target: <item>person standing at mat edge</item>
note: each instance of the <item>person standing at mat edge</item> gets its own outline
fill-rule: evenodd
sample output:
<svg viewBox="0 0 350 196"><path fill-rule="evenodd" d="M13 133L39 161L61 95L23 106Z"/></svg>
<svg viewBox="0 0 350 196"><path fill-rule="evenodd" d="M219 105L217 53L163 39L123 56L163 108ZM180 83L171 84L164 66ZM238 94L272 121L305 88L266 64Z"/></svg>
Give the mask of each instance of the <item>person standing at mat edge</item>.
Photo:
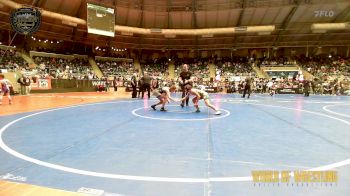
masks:
<svg viewBox="0 0 350 196"><path fill-rule="evenodd" d="M142 79L142 92L141 96L142 100L144 97L144 93L147 89L148 96L148 99L150 99L151 85L152 78L149 76L147 72L144 72Z"/></svg>
<svg viewBox="0 0 350 196"><path fill-rule="evenodd" d="M118 88L118 82L119 82L116 76L114 76L113 83L114 91L116 92Z"/></svg>
<svg viewBox="0 0 350 196"><path fill-rule="evenodd" d="M21 77L16 81L20 84L21 94L22 95L27 95L26 84L26 77L23 73L22 77Z"/></svg>
<svg viewBox="0 0 350 196"><path fill-rule="evenodd" d="M188 85L192 86L193 83L192 78L192 74L188 69L188 65L184 63L182 72L180 73L179 82L179 86L181 87L182 93L182 98L186 97L186 91L185 86ZM189 100L188 96L186 100L185 98L184 102L183 100L180 106L183 107L184 107L184 103L186 102L186 106L188 106Z"/></svg>
<svg viewBox="0 0 350 196"><path fill-rule="evenodd" d="M132 98L137 98L137 73L134 73L131 78L131 79L130 83L131 81L132 91Z"/></svg>
<svg viewBox="0 0 350 196"><path fill-rule="evenodd" d="M311 85L311 82L308 80L304 80L304 95L305 97L309 97L309 94L311 93L309 93Z"/></svg>
<svg viewBox="0 0 350 196"><path fill-rule="evenodd" d="M249 99L250 98L251 90L251 82L252 84L251 79L252 78L248 77L245 79L244 88L243 94L242 98L245 98L245 95L248 94L247 98Z"/></svg>
<svg viewBox="0 0 350 196"><path fill-rule="evenodd" d="M2 74L0 74L0 105L2 105L3 96L6 96L7 95L9 102L9 104L12 104L12 99L10 93L10 88L12 85L12 83L7 79L4 78L6 77Z"/></svg>

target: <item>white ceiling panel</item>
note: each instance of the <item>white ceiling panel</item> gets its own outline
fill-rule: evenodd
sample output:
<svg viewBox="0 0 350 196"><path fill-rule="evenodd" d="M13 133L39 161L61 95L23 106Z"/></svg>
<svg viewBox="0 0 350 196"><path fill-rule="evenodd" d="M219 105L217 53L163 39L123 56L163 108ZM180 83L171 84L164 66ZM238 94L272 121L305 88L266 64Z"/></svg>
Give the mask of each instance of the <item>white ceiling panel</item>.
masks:
<svg viewBox="0 0 350 196"><path fill-rule="evenodd" d="M217 11L216 14L217 12L216 16L217 20L216 27L226 27L229 19L230 11L231 10L224 10L222 11Z"/></svg>
<svg viewBox="0 0 350 196"><path fill-rule="evenodd" d="M133 9L129 9L127 20L127 25L132 26L139 26L141 17L141 11L139 10Z"/></svg>
<svg viewBox="0 0 350 196"><path fill-rule="evenodd" d="M255 9L255 10L249 23L249 25L260 25L262 21L265 16L266 12L267 12L268 8L259 8Z"/></svg>
<svg viewBox="0 0 350 196"><path fill-rule="evenodd" d="M277 8L271 8L267 9L265 14L261 21L260 20L260 25L268 25L273 23L276 18L280 13L281 9Z"/></svg>
<svg viewBox="0 0 350 196"><path fill-rule="evenodd" d="M204 26L209 27L215 27L217 26L218 18L218 11L209 11L207 12L206 13L206 25Z"/></svg>
<svg viewBox="0 0 350 196"><path fill-rule="evenodd" d="M255 8L247 8L243 10L243 13L240 26L245 26L249 25L252 17L255 11Z"/></svg>
<svg viewBox="0 0 350 196"><path fill-rule="evenodd" d="M200 11L196 12L196 14L197 24L198 28L202 28L206 27L206 23L207 17L206 19L207 14L206 16L206 11Z"/></svg>
<svg viewBox="0 0 350 196"><path fill-rule="evenodd" d="M127 21L127 18L128 14L127 16L128 9L126 8L121 7L117 7L116 12L117 15L116 20L116 24L122 25L126 25Z"/></svg>
<svg viewBox="0 0 350 196"><path fill-rule="evenodd" d="M143 27L148 28L154 28L156 27L155 20L155 12L145 11L143 13Z"/></svg>
<svg viewBox="0 0 350 196"><path fill-rule="evenodd" d="M191 28L192 26L192 12L171 12L171 28Z"/></svg>
<svg viewBox="0 0 350 196"><path fill-rule="evenodd" d="M175 27L176 28L192 28L192 12L182 12L181 14L182 24L181 26Z"/></svg>
<svg viewBox="0 0 350 196"><path fill-rule="evenodd" d="M166 12L157 12L155 16L155 27L158 28L168 28L168 13Z"/></svg>
<svg viewBox="0 0 350 196"><path fill-rule="evenodd" d="M273 23L274 24L279 24L283 23L283 22L286 18L290 12L293 7L292 6L288 6L286 7L282 7L280 8L281 10L277 16L276 17Z"/></svg>
<svg viewBox="0 0 350 196"><path fill-rule="evenodd" d="M233 9L235 10L230 10L226 26L228 27L237 26L238 21L240 14L241 10L239 9Z"/></svg>

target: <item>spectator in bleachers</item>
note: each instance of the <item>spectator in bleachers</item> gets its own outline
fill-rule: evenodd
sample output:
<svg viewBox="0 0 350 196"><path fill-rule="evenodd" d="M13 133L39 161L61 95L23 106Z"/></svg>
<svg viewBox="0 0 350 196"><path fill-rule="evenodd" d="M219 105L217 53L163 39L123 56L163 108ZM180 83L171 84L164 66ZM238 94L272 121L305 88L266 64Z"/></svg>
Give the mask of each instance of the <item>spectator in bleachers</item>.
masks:
<svg viewBox="0 0 350 196"><path fill-rule="evenodd" d="M37 56L33 58L35 62L35 63L39 65L38 67L38 71L41 77L46 79L47 75L51 75L53 79L54 78L59 79L92 79L96 78L96 76L90 68L90 66L87 60L88 59L82 59L78 58L74 59L67 59L55 57L49 57Z"/></svg>
<svg viewBox="0 0 350 196"><path fill-rule="evenodd" d="M24 60L15 49L0 49L0 69L6 69L9 71L16 71L22 68L27 69L27 64Z"/></svg>
<svg viewBox="0 0 350 196"><path fill-rule="evenodd" d="M128 62L124 61L115 61L112 59L108 60L97 60L96 62L102 72L105 77L118 77L120 81L120 82L124 84L126 81L130 81L130 80L132 76L135 71L133 63Z"/></svg>
<svg viewBox="0 0 350 196"><path fill-rule="evenodd" d="M168 67L168 62L169 62L167 58L161 58L159 59L150 59L141 63L142 70L147 72L150 73L151 77L153 78L157 78L161 80L165 80L168 76L169 78Z"/></svg>

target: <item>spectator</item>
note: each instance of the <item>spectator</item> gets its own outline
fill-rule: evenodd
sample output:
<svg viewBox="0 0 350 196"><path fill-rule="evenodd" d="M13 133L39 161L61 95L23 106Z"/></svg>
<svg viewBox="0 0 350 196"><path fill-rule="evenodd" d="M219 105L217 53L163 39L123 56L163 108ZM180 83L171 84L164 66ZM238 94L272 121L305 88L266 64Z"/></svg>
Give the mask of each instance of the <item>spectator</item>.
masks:
<svg viewBox="0 0 350 196"><path fill-rule="evenodd" d="M20 89L21 89L20 91L21 95L27 95L26 83L26 79L25 75L22 75L17 81L20 85Z"/></svg>
<svg viewBox="0 0 350 196"><path fill-rule="evenodd" d="M132 77L131 78L132 93L132 98L137 98L137 73L134 73Z"/></svg>
<svg viewBox="0 0 350 196"><path fill-rule="evenodd" d="M31 80L27 75L25 78L26 94L28 94L29 96L31 89Z"/></svg>
<svg viewBox="0 0 350 196"><path fill-rule="evenodd" d="M116 76L114 76L113 83L114 91L117 92L118 86L118 80Z"/></svg>

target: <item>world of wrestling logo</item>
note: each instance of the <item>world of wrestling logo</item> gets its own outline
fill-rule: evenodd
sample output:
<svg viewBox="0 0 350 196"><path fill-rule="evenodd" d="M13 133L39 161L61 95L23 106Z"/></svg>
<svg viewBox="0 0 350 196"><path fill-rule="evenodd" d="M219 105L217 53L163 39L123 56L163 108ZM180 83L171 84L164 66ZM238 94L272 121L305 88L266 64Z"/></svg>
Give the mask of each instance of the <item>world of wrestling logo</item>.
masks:
<svg viewBox="0 0 350 196"><path fill-rule="evenodd" d="M13 29L18 33L23 34L25 35L34 33L39 29L41 22L41 14L39 10L35 8L21 8L11 12L10 19L10 23Z"/></svg>

